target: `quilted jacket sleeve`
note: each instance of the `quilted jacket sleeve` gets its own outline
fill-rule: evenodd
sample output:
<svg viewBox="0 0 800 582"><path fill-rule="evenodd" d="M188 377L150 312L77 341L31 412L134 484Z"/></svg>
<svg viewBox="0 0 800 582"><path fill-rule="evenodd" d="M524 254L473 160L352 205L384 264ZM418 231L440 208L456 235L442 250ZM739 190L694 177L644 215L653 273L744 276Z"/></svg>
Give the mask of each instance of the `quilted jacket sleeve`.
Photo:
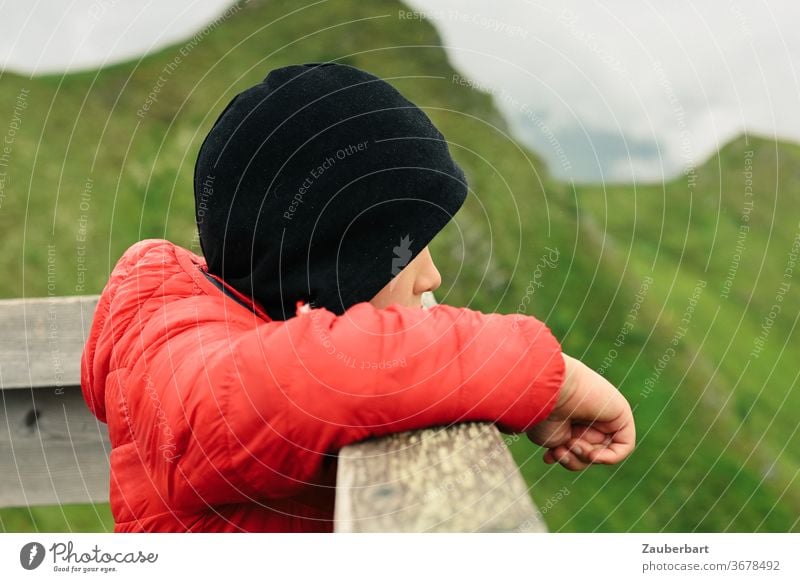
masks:
<svg viewBox="0 0 800 582"><path fill-rule="evenodd" d="M298 495L321 482L327 462L343 446L372 436L463 421L491 421L508 431L522 431L547 417L555 405L565 372L559 343L543 323L531 316L491 314L441 304L428 310L397 306L378 310L367 302L354 305L342 317L324 309L313 309L285 321L229 324L220 315L226 308L218 298L186 291L194 286L176 262L174 244L148 239L132 246L118 262L101 296L82 359L82 390L92 413L108 424L113 447L124 447L146 472L141 477L171 509L192 511L214 505Z"/></svg>
<svg viewBox="0 0 800 582"><path fill-rule="evenodd" d="M201 349L203 359L183 360L179 368L155 370L152 379L169 378L156 391L183 390L179 410L167 410L167 417L181 416L174 463L154 454L153 475L164 494L178 502L194 498L197 504L213 504L292 495L316 481L325 459L345 445L373 436L461 421L495 421L504 430L519 432L544 419L555 405L565 370L559 343L543 323L530 316L490 314L443 305L427 310L397 306L381 310L361 302L339 317L324 309L316 309L283 322L272 322Z"/></svg>

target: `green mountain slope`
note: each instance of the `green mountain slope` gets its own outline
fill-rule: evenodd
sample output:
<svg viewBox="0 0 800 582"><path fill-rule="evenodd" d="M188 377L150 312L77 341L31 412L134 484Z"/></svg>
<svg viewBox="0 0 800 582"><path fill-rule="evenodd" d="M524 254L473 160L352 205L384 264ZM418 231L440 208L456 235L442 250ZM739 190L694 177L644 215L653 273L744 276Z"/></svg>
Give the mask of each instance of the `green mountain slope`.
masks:
<svg viewBox="0 0 800 582"><path fill-rule="evenodd" d="M236 93L262 79L270 69L292 63L335 60L363 68L389 80L427 112L448 139L452 153L466 170L472 190L463 210L430 246L444 280L437 300L487 311L532 313L550 325L568 353L583 358L619 386L636 408L639 448L625 464L573 473L541 463L542 450L521 438L511 447L553 531L797 531L800 500L796 485L798 437L791 406L798 403L796 353L797 281L792 282L758 357L747 359L778 292L798 224L799 146L750 137L735 140L697 169L693 188L687 188L686 177L662 185L573 187L553 180L538 157L513 139L489 96L458 82L435 30L427 21L398 19L403 4L389 1L324 2L305 9L287 1L251 2L189 41L141 59L95 72L29 79L5 73L0 76L0 119L11 118L19 94L24 101L0 203L0 224L5 251L0 258L2 297L99 293L115 260L133 241L160 236L200 252L195 236L192 173L197 149L220 110ZM94 530L112 527L108 507L97 506L0 510L3 530ZM743 252L736 253L743 201L744 151L753 150L754 206ZM734 254L741 255L733 281L726 284ZM48 287L48 264L55 285ZM691 306L689 322L680 323Z"/></svg>

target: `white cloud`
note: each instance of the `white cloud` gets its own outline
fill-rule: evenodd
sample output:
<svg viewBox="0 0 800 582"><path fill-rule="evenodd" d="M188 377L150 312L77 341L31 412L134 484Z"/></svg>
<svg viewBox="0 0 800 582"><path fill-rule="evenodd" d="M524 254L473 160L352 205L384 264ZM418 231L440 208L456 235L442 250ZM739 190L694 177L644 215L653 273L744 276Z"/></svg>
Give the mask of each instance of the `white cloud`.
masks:
<svg viewBox="0 0 800 582"><path fill-rule="evenodd" d="M545 117L571 159L581 160L565 173L548 150L540 150L558 176L579 180L596 179L602 174L615 181L630 178L630 164L637 179L651 180L680 173L684 157L681 141L687 131L692 137L691 148L699 164L733 136L746 130L800 141L800 86L795 65L800 59L800 41L794 29L800 20L800 4L791 0L749 2L728 0L682 1L655 4L640 0L619 0L611 5L585 0L562 0L557 3L514 0L487 4L481 0L409 0L414 9L431 14L455 65L468 77L508 91ZM601 145L617 153L611 156L600 155L600 166L594 160L593 141L602 134ZM536 147L535 127L516 126L519 136ZM491 19L524 29L525 35L489 25ZM632 146L629 154L625 152L625 140Z"/></svg>
<svg viewBox="0 0 800 582"><path fill-rule="evenodd" d="M191 36L220 15L232 4L232 0L199 0L187 1L77 0L66 1L34 0L12 0L4 2L0 22L0 68L26 74L58 73L69 70L92 69L130 59L135 58Z"/></svg>

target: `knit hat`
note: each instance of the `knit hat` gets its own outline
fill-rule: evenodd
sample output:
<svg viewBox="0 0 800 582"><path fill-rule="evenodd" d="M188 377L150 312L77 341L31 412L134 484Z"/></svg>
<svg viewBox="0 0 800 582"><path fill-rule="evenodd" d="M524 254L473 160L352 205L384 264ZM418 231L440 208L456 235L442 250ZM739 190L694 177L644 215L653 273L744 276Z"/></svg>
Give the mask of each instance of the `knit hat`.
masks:
<svg viewBox="0 0 800 582"><path fill-rule="evenodd" d="M370 300L411 261L451 219L466 199L467 185L464 173L451 156L443 136L424 113L387 82L356 67L333 63L310 63L276 68L260 83L238 94L225 108L202 143L195 168L194 183L197 222L201 246L209 270L242 293L256 300L273 320L285 320L295 315L299 300L340 315L353 304Z"/></svg>

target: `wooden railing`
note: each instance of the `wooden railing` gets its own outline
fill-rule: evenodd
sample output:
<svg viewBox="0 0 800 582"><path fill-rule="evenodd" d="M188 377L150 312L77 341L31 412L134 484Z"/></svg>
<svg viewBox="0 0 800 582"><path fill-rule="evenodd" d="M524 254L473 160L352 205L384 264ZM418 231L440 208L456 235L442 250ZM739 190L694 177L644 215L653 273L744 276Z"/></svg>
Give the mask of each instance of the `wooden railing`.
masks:
<svg viewBox="0 0 800 582"><path fill-rule="evenodd" d="M0 395L3 404L0 431L0 507L103 502L108 500L110 444L106 425L98 421L88 410L80 391L80 357L96 306L97 295L0 301ZM424 531L547 531L500 433L491 423L468 423L397 434L348 446L339 452L335 517L335 531L349 532Z"/></svg>

